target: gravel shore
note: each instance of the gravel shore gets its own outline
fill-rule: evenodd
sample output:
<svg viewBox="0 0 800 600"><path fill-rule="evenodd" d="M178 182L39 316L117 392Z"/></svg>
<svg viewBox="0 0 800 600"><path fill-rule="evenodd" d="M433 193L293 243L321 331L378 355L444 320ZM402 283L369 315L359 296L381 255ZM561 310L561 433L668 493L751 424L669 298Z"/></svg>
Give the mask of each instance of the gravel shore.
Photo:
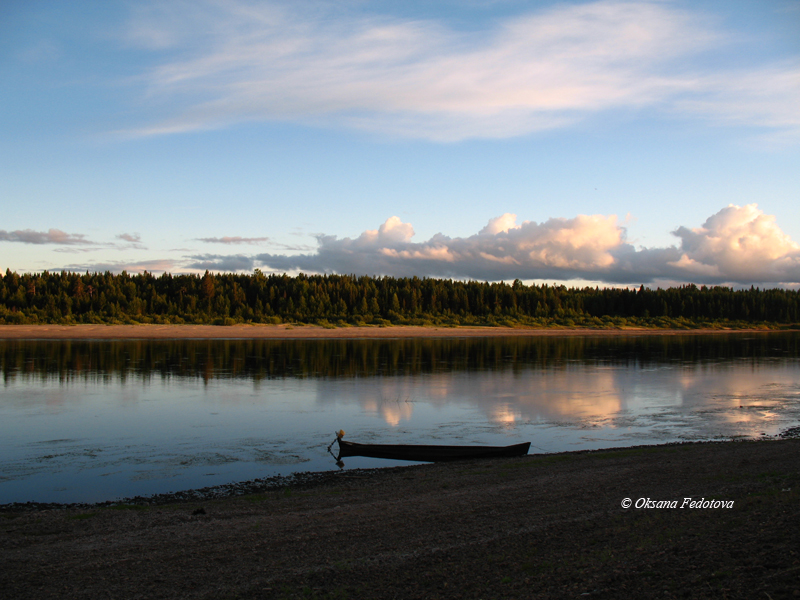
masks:
<svg viewBox="0 0 800 600"><path fill-rule="evenodd" d="M272 479L179 498L160 497L128 504L61 507L7 505L0 510L0 598L683 598L800 598L800 439L766 441L702 443L530 456L514 459L466 462L300 476L289 480ZM635 508L648 501L675 502L676 508ZM634 507L622 508L627 497Z"/></svg>

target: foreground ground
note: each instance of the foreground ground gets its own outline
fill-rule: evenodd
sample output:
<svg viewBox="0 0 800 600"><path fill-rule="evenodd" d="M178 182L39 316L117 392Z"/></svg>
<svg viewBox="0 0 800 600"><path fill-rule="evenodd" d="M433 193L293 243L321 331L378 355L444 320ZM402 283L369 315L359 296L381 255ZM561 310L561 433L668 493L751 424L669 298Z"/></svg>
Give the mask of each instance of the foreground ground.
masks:
<svg viewBox="0 0 800 600"><path fill-rule="evenodd" d="M7 339L52 339L74 340L87 339L303 339L326 338L336 339L375 338L422 338L465 337L530 336L578 336L595 335L608 336L631 335L683 335L690 334L768 332L773 330L761 329L738 329L734 330L714 329L654 329L636 328L614 329L557 329L535 329L496 327L438 327L404 326L380 327L376 326L329 328L312 325L244 325L224 326L202 325L0 325L0 340Z"/></svg>
<svg viewBox="0 0 800 600"><path fill-rule="evenodd" d="M775 441L710 443L533 456L516 459L431 465L369 471L347 470L318 477L313 483L265 489L244 496L177 502L163 499L151 505L91 506L52 509L4 508L0 514L0 598L727 598L798 598L800 586L800 439ZM656 501L715 500L734 503L731 508L634 508L638 500ZM627 510L621 506L626 497L635 504Z"/></svg>

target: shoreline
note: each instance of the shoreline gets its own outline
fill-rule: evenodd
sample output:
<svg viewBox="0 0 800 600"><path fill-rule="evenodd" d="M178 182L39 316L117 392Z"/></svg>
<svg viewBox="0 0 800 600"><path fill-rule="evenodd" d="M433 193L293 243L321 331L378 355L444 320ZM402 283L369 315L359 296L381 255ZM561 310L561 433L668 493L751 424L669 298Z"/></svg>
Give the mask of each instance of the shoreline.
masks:
<svg viewBox="0 0 800 600"><path fill-rule="evenodd" d="M402 477L407 470L422 469L450 468L454 465L482 462L499 462L505 459L478 459L445 463L411 463L407 465L320 471L305 471L241 481L235 481L207 487L183 489L179 491L90 502L39 502L35 501L0 503L0 514L11 512L34 512L56 510L81 510L111 508L123 506L153 506L221 501L226 502L244 496L278 491L311 489L333 485L353 477L363 480L386 477ZM754 438L668 442L664 443L577 450L546 453L531 453L518 458L522 460L542 460L551 461L572 460L580 456L626 454L641 452L656 452L663 449L697 446L709 447L736 444L770 443L788 440L800 440L800 427L792 427L773 437L758 437Z"/></svg>
<svg viewBox="0 0 800 600"><path fill-rule="evenodd" d="M328 328L316 325L240 325L226 326L204 325L154 325L148 324L126 325L0 325L0 340L117 340L242 339L395 339L420 338L544 337L598 336L603 337L636 336L656 336L778 333L791 330L750 328L746 329L655 329L645 328L599 329L582 328L566 329L536 329L493 327L467 327L377 326Z"/></svg>
<svg viewBox="0 0 800 600"><path fill-rule="evenodd" d="M0 535L0 598L283 598L417 599L440 598L688 597L693 598L791 598L799 596L800 542L800 439L762 441L702 442L397 467L372 473L341 472L322 482L263 490L222 498L191 499L166 504L68 507L63 510L3 511Z"/></svg>

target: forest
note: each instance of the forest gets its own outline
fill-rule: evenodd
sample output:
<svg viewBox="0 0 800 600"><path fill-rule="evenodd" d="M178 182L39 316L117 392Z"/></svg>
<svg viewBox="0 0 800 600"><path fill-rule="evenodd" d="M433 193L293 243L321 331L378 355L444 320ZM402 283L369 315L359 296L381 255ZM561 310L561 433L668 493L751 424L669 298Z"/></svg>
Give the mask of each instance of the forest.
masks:
<svg viewBox="0 0 800 600"><path fill-rule="evenodd" d="M401 325L617 328L627 326L666 328L729 327L797 328L800 320L800 292L794 290L685 285L665 289L568 287L561 285L526 285L518 279L511 284L429 278L405 278L344 275L267 275L258 270L251 274L219 273L162 275L65 272L17 273L8 270L0 278L0 324L119 324L132 323L233 325L238 324L316 324L326 327L375 325L380 326Z"/></svg>

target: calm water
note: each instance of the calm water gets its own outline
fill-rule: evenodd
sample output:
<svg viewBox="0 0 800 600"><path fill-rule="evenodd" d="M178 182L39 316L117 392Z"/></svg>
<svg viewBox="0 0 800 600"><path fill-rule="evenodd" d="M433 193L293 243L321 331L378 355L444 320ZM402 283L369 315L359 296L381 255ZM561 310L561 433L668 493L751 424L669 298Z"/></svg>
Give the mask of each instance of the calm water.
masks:
<svg viewBox="0 0 800 600"><path fill-rule="evenodd" d="M291 472L337 469L326 449L336 429L345 428L349 440L393 443L508 444L531 440L534 453L669 442L773 435L800 423L800 335L772 333L703 336L533 339L238 341L0 342L0 457L0 503L20 501L98 501L208 486ZM401 464L364 458L347 459L347 468Z"/></svg>

